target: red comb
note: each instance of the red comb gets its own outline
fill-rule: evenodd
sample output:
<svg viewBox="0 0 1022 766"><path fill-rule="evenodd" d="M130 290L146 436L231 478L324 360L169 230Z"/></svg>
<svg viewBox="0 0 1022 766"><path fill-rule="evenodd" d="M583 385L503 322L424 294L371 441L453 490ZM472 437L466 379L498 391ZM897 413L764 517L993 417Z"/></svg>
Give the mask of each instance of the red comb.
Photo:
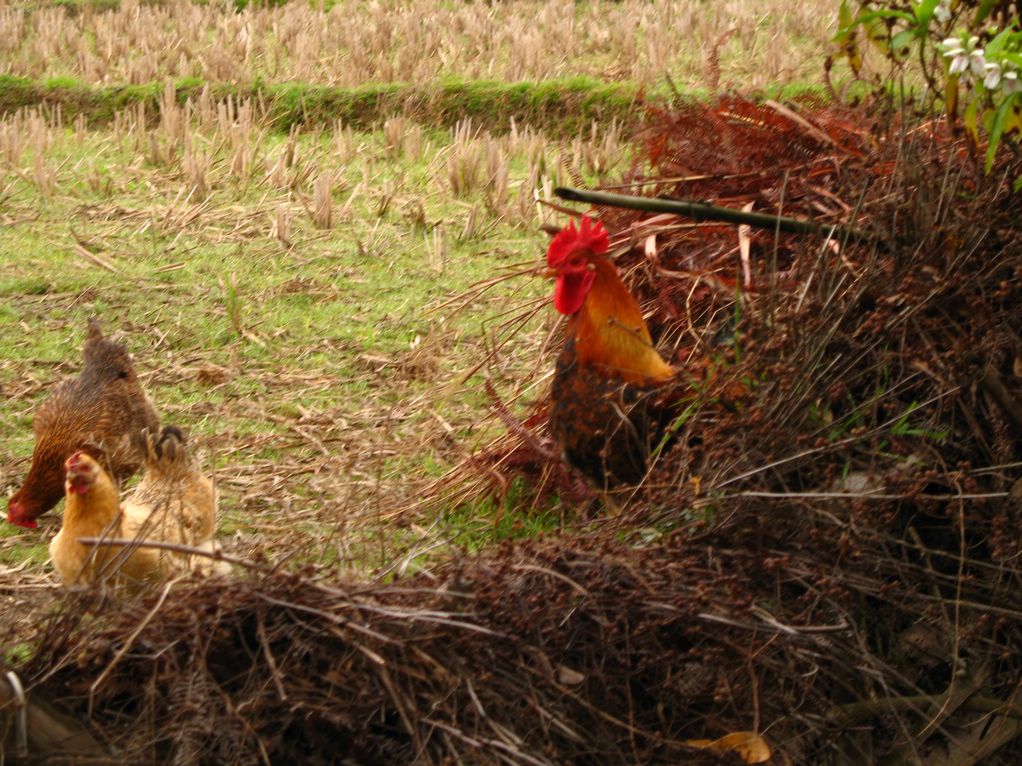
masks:
<svg viewBox="0 0 1022 766"><path fill-rule="evenodd" d="M82 459L85 454L82 450L78 450L65 460L65 471L72 471L79 468L83 461Z"/></svg>
<svg viewBox="0 0 1022 766"><path fill-rule="evenodd" d="M573 221L557 234L551 242L547 254L548 266L552 268L556 266L568 257L573 252L580 250L588 251L594 254L605 254L609 248L609 240L608 235L601 222L587 217L582 217L580 226L577 230Z"/></svg>

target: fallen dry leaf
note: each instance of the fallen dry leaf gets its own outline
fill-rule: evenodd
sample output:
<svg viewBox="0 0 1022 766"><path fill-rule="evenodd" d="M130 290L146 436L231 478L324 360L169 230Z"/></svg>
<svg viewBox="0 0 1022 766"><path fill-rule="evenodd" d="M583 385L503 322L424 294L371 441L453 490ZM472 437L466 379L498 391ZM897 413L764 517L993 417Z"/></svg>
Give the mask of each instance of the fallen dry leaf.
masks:
<svg viewBox="0 0 1022 766"><path fill-rule="evenodd" d="M582 683L586 679L583 674L564 665L559 665L557 670L558 682L565 685L577 685Z"/></svg>
<svg viewBox="0 0 1022 766"><path fill-rule="evenodd" d="M738 227L740 258L743 274L743 285L747 288L752 284L750 259L751 245L751 227L745 224L743 224ZM750 202L741 209L745 212L751 212L755 202Z"/></svg>
<svg viewBox="0 0 1022 766"><path fill-rule="evenodd" d="M736 753L748 764L757 764L764 763L772 758L772 751L763 738L753 732L743 731L728 734L716 740L697 739L693 740L686 740L685 744L699 749L710 750L723 753L730 752Z"/></svg>

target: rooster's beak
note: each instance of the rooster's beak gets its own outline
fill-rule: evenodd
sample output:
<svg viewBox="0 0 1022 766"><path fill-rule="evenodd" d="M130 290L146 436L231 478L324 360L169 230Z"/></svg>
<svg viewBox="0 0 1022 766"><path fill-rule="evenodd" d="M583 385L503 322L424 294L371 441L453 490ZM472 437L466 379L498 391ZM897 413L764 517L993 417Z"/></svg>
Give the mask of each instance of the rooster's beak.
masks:
<svg viewBox="0 0 1022 766"><path fill-rule="evenodd" d="M540 275L544 278L551 279L557 277L557 271L550 267L540 270Z"/></svg>

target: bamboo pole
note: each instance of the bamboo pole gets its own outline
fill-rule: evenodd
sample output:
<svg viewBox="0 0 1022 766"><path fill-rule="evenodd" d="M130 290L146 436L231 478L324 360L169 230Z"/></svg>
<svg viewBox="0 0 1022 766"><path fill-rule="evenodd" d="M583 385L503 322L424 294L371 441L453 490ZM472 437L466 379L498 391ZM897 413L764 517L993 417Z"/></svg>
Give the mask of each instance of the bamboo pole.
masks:
<svg viewBox="0 0 1022 766"><path fill-rule="evenodd" d="M762 213L749 212L722 207L703 202L642 197L564 187L558 187L553 191L559 198L571 201L657 213L669 213L698 220L717 221L729 223L743 224L766 230L800 234L806 233L826 237L833 236L843 239L871 239L867 233L851 228Z"/></svg>

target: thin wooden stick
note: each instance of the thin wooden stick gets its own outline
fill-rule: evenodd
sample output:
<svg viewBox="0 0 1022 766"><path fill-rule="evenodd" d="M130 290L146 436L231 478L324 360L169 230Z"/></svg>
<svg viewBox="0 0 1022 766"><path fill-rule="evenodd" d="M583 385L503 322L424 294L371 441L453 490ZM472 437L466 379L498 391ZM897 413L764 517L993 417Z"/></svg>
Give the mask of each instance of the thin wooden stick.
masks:
<svg viewBox="0 0 1022 766"><path fill-rule="evenodd" d="M233 564L258 571L266 571L270 568L266 565L222 553L220 550L208 550L180 544L158 541L118 538L79 537L78 542L86 546L131 546L141 548L151 548L198 556Z"/></svg>

